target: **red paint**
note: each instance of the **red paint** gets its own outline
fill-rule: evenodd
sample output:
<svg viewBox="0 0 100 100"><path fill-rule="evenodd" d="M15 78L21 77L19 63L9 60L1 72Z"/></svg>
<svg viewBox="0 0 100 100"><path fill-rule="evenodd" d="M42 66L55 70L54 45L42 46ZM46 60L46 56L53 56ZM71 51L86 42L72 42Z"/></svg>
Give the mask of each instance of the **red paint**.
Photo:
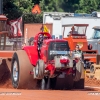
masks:
<svg viewBox="0 0 100 100"><path fill-rule="evenodd" d="M38 40L37 42L38 38L38 36L41 34L46 36L50 39L47 39L43 40L43 42L45 45L41 47L40 58L40 59L44 59L43 60L46 64L47 58L48 58L46 54L47 54L48 50L47 52L48 48L48 46L51 41L57 42L56 41L62 42L67 40L61 40L57 39L53 40L51 39L51 35L49 33L45 32L41 32L37 34L34 38L34 45L32 46L27 46L23 47L23 51L24 49L27 53L29 58L32 65L36 66L36 64L39 58L38 55L37 44ZM45 52L45 56L44 54Z"/></svg>
<svg viewBox="0 0 100 100"><path fill-rule="evenodd" d="M39 32L37 35L36 33L35 40L37 40L39 35L41 34L47 36L48 36L49 39L51 39L51 34L50 34L47 32Z"/></svg>
<svg viewBox="0 0 100 100"><path fill-rule="evenodd" d="M50 76L51 76L55 73L56 69L54 65L55 61L54 63L54 60L49 61L48 58L48 49L49 43L53 41L54 42L64 42L67 40L60 39L62 40L58 39L53 40L55 39L51 39L51 35L49 33L43 32L41 32L37 34L34 38L34 45L32 46L27 46L23 47L23 50L25 50L27 54L32 65L36 66L38 60L41 59L44 61L45 65L45 70L48 70L50 72ZM38 45L38 40L37 42L38 38L38 36L41 34L45 35L50 39L44 39L43 42L40 52L40 56L39 58L38 51L38 47L37 49ZM66 74L71 74L72 72L72 68L67 68L69 69L62 69L58 71L61 72L66 72ZM60 62L65 64L69 63L69 59L65 58L61 59L60 58ZM31 71L30 74L33 74Z"/></svg>
<svg viewBox="0 0 100 100"><path fill-rule="evenodd" d="M26 52L30 60L31 64L35 66L38 60L38 56L37 47L35 46L26 46L22 48L26 51Z"/></svg>
<svg viewBox="0 0 100 100"><path fill-rule="evenodd" d="M79 59L75 58L75 62L78 63Z"/></svg>
<svg viewBox="0 0 100 100"><path fill-rule="evenodd" d="M27 53L29 58L32 65L36 66L36 64L39 58L38 55L37 46L37 42L39 34L47 35L49 39L50 37L51 39L51 35L49 33L45 32L41 32L37 34L34 39L34 45L32 46L27 46L23 47L23 51L24 49ZM41 57L40 58L41 60Z"/></svg>
<svg viewBox="0 0 100 100"><path fill-rule="evenodd" d="M31 70L29 74L32 75L35 73L32 71Z"/></svg>
<svg viewBox="0 0 100 100"><path fill-rule="evenodd" d="M69 63L69 59L60 59L60 63L65 64Z"/></svg>
<svg viewBox="0 0 100 100"><path fill-rule="evenodd" d="M37 4L32 8L32 11L30 11L34 14L40 14L41 12L40 6Z"/></svg>
<svg viewBox="0 0 100 100"><path fill-rule="evenodd" d="M45 70L49 70L50 72L51 77L53 75L55 70L55 66L51 65L53 64L48 64L46 68L45 69Z"/></svg>
<svg viewBox="0 0 100 100"><path fill-rule="evenodd" d="M73 73L73 69L71 68L69 68L67 74L72 74Z"/></svg>
<svg viewBox="0 0 100 100"><path fill-rule="evenodd" d="M73 69L72 68L68 68L61 71L64 72L68 75L74 73Z"/></svg>

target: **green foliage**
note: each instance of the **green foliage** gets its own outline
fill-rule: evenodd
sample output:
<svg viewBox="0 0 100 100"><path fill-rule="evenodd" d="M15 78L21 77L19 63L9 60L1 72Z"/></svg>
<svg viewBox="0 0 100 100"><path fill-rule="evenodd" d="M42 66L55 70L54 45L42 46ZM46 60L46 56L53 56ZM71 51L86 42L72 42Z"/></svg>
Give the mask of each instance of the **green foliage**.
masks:
<svg viewBox="0 0 100 100"><path fill-rule="evenodd" d="M39 3L42 10L42 11L49 12L55 12L53 11L57 12L61 12L65 10L62 9L62 5L64 0L61 0L59 3L59 0L40 0L40 3Z"/></svg>
<svg viewBox="0 0 100 100"><path fill-rule="evenodd" d="M27 14L23 15L24 24L25 23L42 23L43 21L43 14L42 13L40 14Z"/></svg>
<svg viewBox="0 0 100 100"><path fill-rule="evenodd" d="M25 22L36 22L34 23L42 22L43 18L42 19L43 12L71 12L75 13L73 12L80 13L90 13L94 11L100 11L100 0L3 0L4 7L3 10L5 15L10 19L14 19L18 18L23 15ZM39 4L42 11L42 13L38 15L32 15L31 12L32 7L36 4ZM30 14L27 14L28 13Z"/></svg>
<svg viewBox="0 0 100 100"><path fill-rule="evenodd" d="M79 5L79 9L75 11L78 13L90 13L94 11L99 11L100 9L100 0L80 0Z"/></svg>
<svg viewBox="0 0 100 100"><path fill-rule="evenodd" d="M30 13L32 8L34 5L34 3L32 3L32 0L4 0L4 14L6 14L9 19L15 19L19 17L23 14L28 13Z"/></svg>

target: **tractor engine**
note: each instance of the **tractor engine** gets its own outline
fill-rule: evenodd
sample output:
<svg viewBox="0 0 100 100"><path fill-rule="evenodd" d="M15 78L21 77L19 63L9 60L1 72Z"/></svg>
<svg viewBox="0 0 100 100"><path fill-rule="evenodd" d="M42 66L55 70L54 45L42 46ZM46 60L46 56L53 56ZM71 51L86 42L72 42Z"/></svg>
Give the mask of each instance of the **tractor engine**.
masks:
<svg viewBox="0 0 100 100"><path fill-rule="evenodd" d="M50 44L48 48L48 60L51 61L52 61L53 59L55 68L59 69L68 67L69 65L70 60L69 55L70 51L69 53L69 47L67 41L63 41L57 42L59 41L55 42L52 42L54 41L50 42Z"/></svg>

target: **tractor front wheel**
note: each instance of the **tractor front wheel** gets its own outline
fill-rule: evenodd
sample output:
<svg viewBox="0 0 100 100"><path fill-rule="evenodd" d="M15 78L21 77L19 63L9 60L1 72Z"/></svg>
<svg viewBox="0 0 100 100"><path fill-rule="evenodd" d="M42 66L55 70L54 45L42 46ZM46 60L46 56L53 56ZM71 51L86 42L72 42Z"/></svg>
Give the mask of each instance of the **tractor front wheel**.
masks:
<svg viewBox="0 0 100 100"><path fill-rule="evenodd" d="M44 77L45 65L43 60L39 59L36 66L33 68L34 76L35 79L43 79Z"/></svg>

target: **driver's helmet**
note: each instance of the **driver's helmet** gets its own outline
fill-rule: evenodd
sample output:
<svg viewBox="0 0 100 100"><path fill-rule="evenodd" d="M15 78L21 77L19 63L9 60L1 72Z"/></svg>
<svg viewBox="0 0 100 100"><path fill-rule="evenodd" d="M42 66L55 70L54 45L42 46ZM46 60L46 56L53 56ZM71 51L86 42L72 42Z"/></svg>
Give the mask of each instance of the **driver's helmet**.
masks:
<svg viewBox="0 0 100 100"><path fill-rule="evenodd" d="M48 36L44 36L44 39L48 39Z"/></svg>

